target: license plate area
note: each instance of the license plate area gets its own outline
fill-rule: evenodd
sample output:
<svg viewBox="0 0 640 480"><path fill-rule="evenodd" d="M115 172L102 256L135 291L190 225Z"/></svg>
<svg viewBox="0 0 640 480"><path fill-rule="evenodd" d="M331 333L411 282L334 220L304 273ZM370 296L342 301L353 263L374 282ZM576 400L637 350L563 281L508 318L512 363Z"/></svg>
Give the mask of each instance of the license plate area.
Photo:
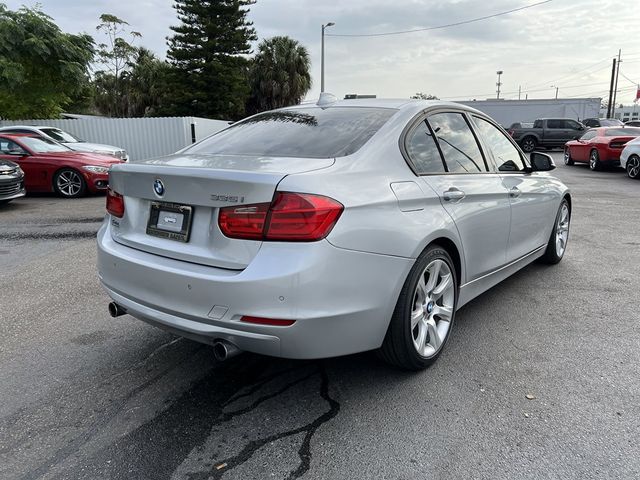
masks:
<svg viewBox="0 0 640 480"><path fill-rule="evenodd" d="M189 239L193 210L192 206L161 202L152 202L150 210L149 219L147 224L146 233L149 235L187 243Z"/></svg>

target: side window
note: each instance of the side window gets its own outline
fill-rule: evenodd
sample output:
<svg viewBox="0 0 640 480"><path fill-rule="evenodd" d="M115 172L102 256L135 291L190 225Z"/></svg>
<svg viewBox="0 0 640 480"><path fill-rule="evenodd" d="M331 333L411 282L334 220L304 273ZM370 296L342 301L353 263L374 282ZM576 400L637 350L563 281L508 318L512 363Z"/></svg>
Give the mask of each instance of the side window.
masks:
<svg viewBox="0 0 640 480"><path fill-rule="evenodd" d="M501 131L489 122L479 117L474 116L475 123L477 124L479 132L486 144L491 150L499 171L524 171L524 164L518 150Z"/></svg>
<svg viewBox="0 0 640 480"><path fill-rule="evenodd" d="M533 128L543 128L543 121L541 120L535 120L534 123Z"/></svg>
<svg viewBox="0 0 640 480"><path fill-rule="evenodd" d="M588 131L580 137L580 141L581 140L585 141L593 139L596 135L596 131L594 130L590 130Z"/></svg>
<svg viewBox="0 0 640 480"><path fill-rule="evenodd" d="M19 154L23 155L27 153L16 143L7 139L2 138L0 141L0 153L7 155L15 154L15 155Z"/></svg>
<svg viewBox="0 0 640 480"><path fill-rule="evenodd" d="M571 120L566 120L567 128L569 128L575 130L580 130L581 126L578 122Z"/></svg>
<svg viewBox="0 0 640 480"><path fill-rule="evenodd" d="M444 165L435 141L425 122L423 121L407 136L406 146L407 152L418 173L420 174L445 172Z"/></svg>
<svg viewBox="0 0 640 480"><path fill-rule="evenodd" d="M483 157L475 137L465 119L463 115L459 113L438 113L428 117L428 122L437 138L439 146L443 153L445 161L447 167L447 171L457 173L471 173L486 172L487 170Z"/></svg>
<svg viewBox="0 0 640 480"><path fill-rule="evenodd" d="M555 120L549 119L551 120L547 120L547 128L552 129L560 129L565 128L564 125L564 121L560 120Z"/></svg>

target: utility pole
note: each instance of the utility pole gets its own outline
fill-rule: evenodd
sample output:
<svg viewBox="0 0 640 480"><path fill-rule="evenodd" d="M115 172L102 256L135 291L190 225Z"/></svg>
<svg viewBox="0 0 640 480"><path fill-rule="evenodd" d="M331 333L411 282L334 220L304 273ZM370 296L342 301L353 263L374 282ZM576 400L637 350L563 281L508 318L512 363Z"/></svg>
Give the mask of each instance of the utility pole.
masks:
<svg viewBox="0 0 640 480"><path fill-rule="evenodd" d="M336 25L332 22L330 22L326 24L322 24L321 37L321 93L324 92L324 84L325 86L324 77L324 60L325 56L324 51L324 45L325 29L334 25Z"/></svg>
<svg viewBox="0 0 640 480"><path fill-rule="evenodd" d="M500 88L502 84L500 80L500 78L504 71L500 70L496 72L498 76L497 83L496 82L497 88L497 97L496 97L499 101L500 97Z"/></svg>
<svg viewBox="0 0 640 480"><path fill-rule="evenodd" d="M613 58L612 65L611 77L609 95L606 118L612 118L611 112L612 108L613 96L614 84L616 65L616 58Z"/></svg>
<svg viewBox="0 0 640 480"><path fill-rule="evenodd" d="M611 118L615 118L616 101L617 93L618 81L620 62L621 64L621 49L619 49L618 59L617 62L616 71L615 84L613 94L613 102L611 114Z"/></svg>
<svg viewBox="0 0 640 480"><path fill-rule="evenodd" d="M518 95L518 100L522 99L521 98L521 86L519 86Z"/></svg>
<svg viewBox="0 0 640 480"><path fill-rule="evenodd" d="M559 87L557 86L552 85L551 88L555 88L556 92L555 90L555 98L557 101L558 95L558 91Z"/></svg>

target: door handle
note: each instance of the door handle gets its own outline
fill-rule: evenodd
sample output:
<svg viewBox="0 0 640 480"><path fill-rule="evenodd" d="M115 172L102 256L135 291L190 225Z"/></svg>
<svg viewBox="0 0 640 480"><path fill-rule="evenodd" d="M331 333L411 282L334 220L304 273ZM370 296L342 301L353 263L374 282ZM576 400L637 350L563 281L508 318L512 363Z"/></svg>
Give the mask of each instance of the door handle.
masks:
<svg viewBox="0 0 640 480"><path fill-rule="evenodd" d="M454 187L451 187L450 189L444 192L443 193L443 197L445 201L451 201L460 200L464 198L466 194L462 191Z"/></svg>
<svg viewBox="0 0 640 480"><path fill-rule="evenodd" d="M520 196L521 194L521 190L514 186L509 191L509 196L513 198L516 198Z"/></svg>

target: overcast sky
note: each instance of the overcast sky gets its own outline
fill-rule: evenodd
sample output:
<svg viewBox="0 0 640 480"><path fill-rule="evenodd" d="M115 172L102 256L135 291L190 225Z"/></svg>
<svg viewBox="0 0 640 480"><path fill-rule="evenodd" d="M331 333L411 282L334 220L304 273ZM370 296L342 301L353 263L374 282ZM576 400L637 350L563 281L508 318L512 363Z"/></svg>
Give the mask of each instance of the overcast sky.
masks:
<svg viewBox="0 0 640 480"><path fill-rule="evenodd" d="M554 0L536 7L462 26L400 35L362 38L325 37L325 89L341 97L347 93L375 94L381 97L407 97L417 92L431 93L445 99L480 99L495 97L496 70L504 70L502 90L504 98L518 98L518 88L522 87L522 98L553 98L557 85L560 97L607 96L612 59L622 48L622 59L618 101L629 105L635 97L635 84L640 82L640 43L637 39L639 15L637 0ZM249 13L260 39L287 34L307 47L311 55L313 87L309 97L316 97L320 89L320 32L322 23L336 22L326 33L341 34L369 34L432 27L481 17L536 3L541 0L348 0L258 0ZM98 38L95 28L100 13L112 13L126 20L144 36L138 42L164 58L169 27L177 22L172 0L39 0L43 10L52 17L65 32L88 32ZM33 1L2 0L13 10L23 4L34 5Z"/></svg>

